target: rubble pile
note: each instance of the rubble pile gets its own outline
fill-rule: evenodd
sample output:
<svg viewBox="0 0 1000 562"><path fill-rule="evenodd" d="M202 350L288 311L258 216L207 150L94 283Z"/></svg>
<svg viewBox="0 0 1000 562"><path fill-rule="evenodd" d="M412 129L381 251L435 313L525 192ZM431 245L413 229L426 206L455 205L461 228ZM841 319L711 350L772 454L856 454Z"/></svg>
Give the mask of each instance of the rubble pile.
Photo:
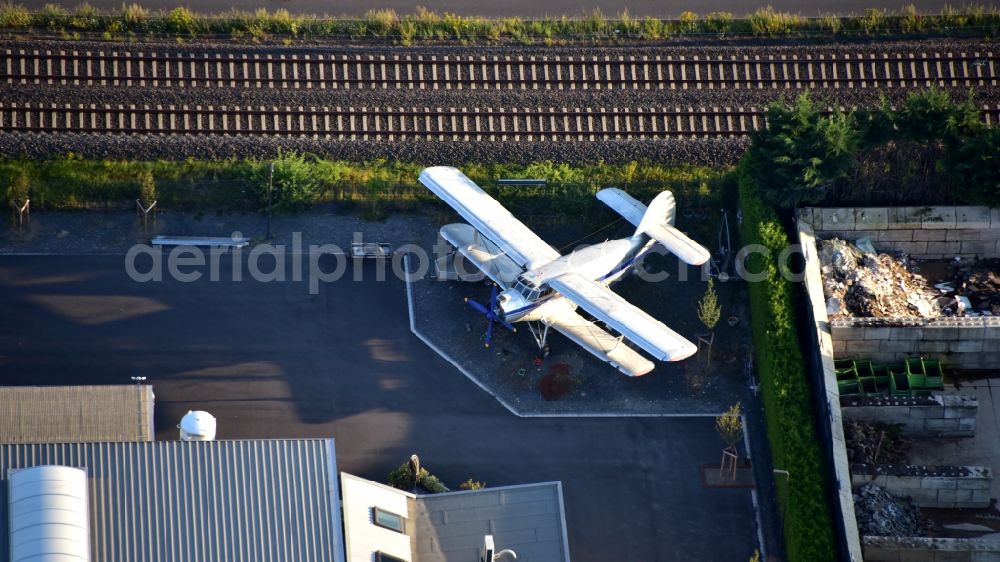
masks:
<svg viewBox="0 0 1000 562"><path fill-rule="evenodd" d="M958 260L952 264L952 277L950 281L936 285L946 297L954 295L956 304L955 309L964 309L958 312L967 315L1000 315L1000 273L1000 260L983 260L975 262Z"/></svg>
<svg viewBox="0 0 1000 562"><path fill-rule="evenodd" d="M940 309L934 305L939 295L921 275L913 271L910 261L906 256L899 258L883 253L877 253L868 239L861 239L855 244L835 238L820 242L820 255L828 313L833 316L876 317L904 317L911 316L932 317L940 315Z"/></svg>
<svg viewBox="0 0 1000 562"><path fill-rule="evenodd" d="M851 421L844 424L848 458L852 463L875 464L906 464L906 455L910 442L899 435L898 431L893 428L861 422Z"/></svg>
<svg viewBox="0 0 1000 562"><path fill-rule="evenodd" d="M863 536L913 537L927 535L927 526L919 508L906 499L898 498L890 494L882 487L874 485L865 485L855 490L854 496L855 510L859 532Z"/></svg>
<svg viewBox="0 0 1000 562"><path fill-rule="evenodd" d="M1000 314L1000 260L963 260L958 257L949 261L933 260L918 262L903 254L897 256L885 253L878 253L866 237L854 243L834 238L820 242L820 257L828 315L832 317L842 316L861 317L915 317L932 318L942 316L991 316ZM937 274L930 280L920 271L933 271Z"/></svg>

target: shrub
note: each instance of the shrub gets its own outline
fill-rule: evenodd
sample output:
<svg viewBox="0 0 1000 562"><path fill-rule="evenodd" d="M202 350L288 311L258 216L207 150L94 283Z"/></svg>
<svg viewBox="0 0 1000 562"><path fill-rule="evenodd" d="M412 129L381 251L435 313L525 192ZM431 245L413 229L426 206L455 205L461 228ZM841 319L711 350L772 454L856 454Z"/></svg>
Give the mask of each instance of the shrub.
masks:
<svg viewBox="0 0 1000 562"><path fill-rule="evenodd" d="M717 324L721 317L721 308L718 303L717 294L714 285L714 278L709 278L706 290L703 299L698 302L697 311L697 315L699 319L708 330L713 330Z"/></svg>
<svg viewBox="0 0 1000 562"><path fill-rule="evenodd" d="M462 490L478 490L486 488L486 484L482 482L476 481L470 478L466 481L460 484L459 488Z"/></svg>
<svg viewBox="0 0 1000 562"><path fill-rule="evenodd" d="M866 34L870 35L886 30L887 15L885 10L871 8L866 10L863 15L859 20L862 29Z"/></svg>
<svg viewBox="0 0 1000 562"><path fill-rule="evenodd" d="M417 33L418 28L416 23L410 20L404 20L399 23L398 30L399 28L400 43L404 46L408 46L412 45L413 40Z"/></svg>
<svg viewBox="0 0 1000 562"><path fill-rule="evenodd" d="M33 14L30 26L44 28L51 30L57 30L65 26L68 22L68 13L62 6L54 4L45 4L42 9Z"/></svg>
<svg viewBox="0 0 1000 562"><path fill-rule="evenodd" d="M954 103L947 91L931 88L924 91L914 93L908 96L901 109L893 114L892 120L901 137L906 140L923 143L934 141L952 142L956 136L973 134L983 127L979 112L974 105L971 96L961 103Z"/></svg>
<svg viewBox="0 0 1000 562"><path fill-rule="evenodd" d="M138 176L138 197L143 205L143 206L147 207L157 200L157 193L155 181L153 174L149 170L145 170Z"/></svg>
<svg viewBox="0 0 1000 562"><path fill-rule="evenodd" d="M820 30L825 30L834 35L838 34L842 28L842 20L839 16L831 14L820 16L819 23L818 21Z"/></svg>
<svg viewBox="0 0 1000 562"><path fill-rule="evenodd" d="M925 26L925 22L923 17L917 10L913 4L908 4L901 9L899 20L900 32L907 34L918 33L923 31Z"/></svg>
<svg viewBox="0 0 1000 562"><path fill-rule="evenodd" d="M392 33L398 21L398 17L396 13L393 9L369 9L363 18L374 35L381 37L385 37Z"/></svg>
<svg viewBox="0 0 1000 562"><path fill-rule="evenodd" d="M854 165L859 143L859 135L850 118L839 111L830 116L824 116L821 108L805 93L798 98L794 106L790 108L780 104L773 104L767 111L767 128L751 134L751 146L747 153L747 170L759 187L761 195L771 204L784 208L790 208L803 203L815 203L821 201L837 179L845 177Z"/></svg>
<svg viewBox="0 0 1000 562"><path fill-rule="evenodd" d="M715 423L716 431L727 447L732 447L739 443L743 438L743 428L742 411L740 402L737 402L723 413L716 417Z"/></svg>
<svg viewBox="0 0 1000 562"><path fill-rule="evenodd" d="M417 484L428 492L433 493L442 493L451 491L436 476L432 475L425 469L421 467L417 480Z"/></svg>
<svg viewBox="0 0 1000 562"><path fill-rule="evenodd" d="M387 482L391 486L395 488L407 491L412 490L415 484L414 478L408 463L403 463L403 464L391 472L388 476Z"/></svg>
<svg viewBox="0 0 1000 562"><path fill-rule="evenodd" d="M122 18L125 23L131 26L136 27L142 26L149 17L150 11L146 8L136 3L125 5L122 6Z"/></svg>
<svg viewBox="0 0 1000 562"><path fill-rule="evenodd" d="M195 15L192 11L185 7L178 7L173 9L168 13L167 20L168 30L175 33L184 34L193 34L195 30Z"/></svg>
<svg viewBox="0 0 1000 562"><path fill-rule="evenodd" d="M100 15L98 10L87 2L84 2L76 7L73 15L70 19L69 25L74 28L81 30L95 30L99 29L100 23Z"/></svg>
<svg viewBox="0 0 1000 562"><path fill-rule="evenodd" d="M272 190L271 201L274 209L280 212L301 211L317 201L320 194L320 185L315 178L311 163L304 155L293 152L280 153L273 161L256 161L256 168L251 178L255 187L260 210L266 209L269 186Z"/></svg>
<svg viewBox="0 0 1000 562"><path fill-rule="evenodd" d="M744 218L741 228L742 244L762 244L768 251L767 255L752 254L748 262L749 271L764 273L764 281L749 283L753 335L767 430L774 467L788 471L793 476L788 480L787 493L778 494L785 514L783 521L787 558L791 562L825 562L835 559L831 517L827 504L825 470L809 400L809 390L804 362L799 345L792 284L781 276L777 257L791 243L773 210L765 206L750 176L741 166L739 173L740 200Z"/></svg>
<svg viewBox="0 0 1000 562"><path fill-rule="evenodd" d="M26 28L30 26L32 19L30 11L22 5L11 2L5 2L0 5L0 27L5 28Z"/></svg>
<svg viewBox="0 0 1000 562"><path fill-rule="evenodd" d="M7 201L12 202L22 202L28 199L30 194L30 177L26 171L20 170L9 183L7 187Z"/></svg>
<svg viewBox="0 0 1000 562"><path fill-rule="evenodd" d="M770 6L759 9L747 16L747 18L752 34L760 36L768 36L788 34L799 24L799 19L796 15L781 12L777 12Z"/></svg>
<svg viewBox="0 0 1000 562"><path fill-rule="evenodd" d="M956 193L964 203L994 207L1000 207L1000 128L991 128L963 138L947 152L944 167L951 179Z"/></svg>
<svg viewBox="0 0 1000 562"><path fill-rule="evenodd" d="M727 33L731 30L734 18L733 14L729 12L712 12L705 15L705 25L708 30L717 33Z"/></svg>
<svg viewBox="0 0 1000 562"><path fill-rule="evenodd" d="M596 35L606 35L608 31L608 26L607 19L599 8L594 8L593 10L586 14L581 22L583 31Z"/></svg>
<svg viewBox="0 0 1000 562"><path fill-rule="evenodd" d="M640 31L640 35L642 38L654 40L659 39L663 36L664 28L663 22L657 18L650 16L643 20Z"/></svg>
<svg viewBox="0 0 1000 562"><path fill-rule="evenodd" d="M694 32L697 28L698 16L696 13L689 11L685 11L680 14L678 19L681 31L688 33Z"/></svg>

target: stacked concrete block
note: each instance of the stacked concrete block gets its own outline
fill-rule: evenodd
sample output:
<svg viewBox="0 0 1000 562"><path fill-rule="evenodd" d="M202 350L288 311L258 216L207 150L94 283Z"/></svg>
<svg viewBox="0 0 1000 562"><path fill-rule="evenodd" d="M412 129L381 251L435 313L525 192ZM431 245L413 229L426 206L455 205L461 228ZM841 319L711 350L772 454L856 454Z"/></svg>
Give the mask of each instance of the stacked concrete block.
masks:
<svg viewBox="0 0 1000 562"><path fill-rule="evenodd" d="M985 508L990 506L990 491L992 483L992 475L989 467L974 466L960 467L926 467L905 465L873 465L855 464L851 466L852 486L859 487L869 483L884 487L892 495L909 498L916 506L930 508Z"/></svg>
<svg viewBox="0 0 1000 562"><path fill-rule="evenodd" d="M1000 317L944 317L932 319L914 317L883 319L839 317L830 320L834 358L863 359L886 363L899 363L908 357L921 357L940 360L951 367L963 369L1000 369L1000 353L990 353L994 350L1000 350Z"/></svg>
<svg viewBox="0 0 1000 562"><path fill-rule="evenodd" d="M875 537L867 536L863 538L864 558L865 562L1000 562L1000 541L992 539L939 538L917 537Z"/></svg>
<svg viewBox="0 0 1000 562"><path fill-rule="evenodd" d="M902 433L930 437L971 437L975 433L978 408L978 400L972 396L952 394L927 397L892 397L888 396L858 397L842 397L841 402L842 417L846 420L899 426Z"/></svg>

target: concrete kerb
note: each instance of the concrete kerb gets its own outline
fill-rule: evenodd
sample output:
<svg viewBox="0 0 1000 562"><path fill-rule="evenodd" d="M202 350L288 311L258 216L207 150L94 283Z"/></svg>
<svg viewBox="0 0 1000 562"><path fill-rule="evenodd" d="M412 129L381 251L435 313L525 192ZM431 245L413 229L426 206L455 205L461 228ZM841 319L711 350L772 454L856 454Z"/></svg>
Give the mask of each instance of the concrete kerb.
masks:
<svg viewBox="0 0 1000 562"><path fill-rule="evenodd" d="M419 339L443 359L452 365L467 378L492 397L513 415L523 418L595 418L660 417L667 418L718 417L722 412L715 414L660 414L634 413L626 414L602 412L556 413L521 413L483 384L460 364L431 341L416 328L412 283L408 274L405 279L410 331ZM766 549L763 533L763 521L755 485L750 490L752 503L754 510L757 529L758 548L762 559L767 559ZM747 458L751 458L750 439L745 415L741 415L743 430L744 452ZM405 271L410 272L409 255L404 255L403 260Z"/></svg>

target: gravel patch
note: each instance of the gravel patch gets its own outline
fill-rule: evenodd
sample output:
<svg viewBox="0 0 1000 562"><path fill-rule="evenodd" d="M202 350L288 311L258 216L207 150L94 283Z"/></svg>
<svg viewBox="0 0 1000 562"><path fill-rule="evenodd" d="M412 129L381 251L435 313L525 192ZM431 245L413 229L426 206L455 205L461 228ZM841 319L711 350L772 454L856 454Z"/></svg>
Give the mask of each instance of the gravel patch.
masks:
<svg viewBox="0 0 1000 562"><path fill-rule="evenodd" d="M124 158L137 160L198 158L203 159L273 157L281 150L293 150L336 159L359 161L381 158L447 165L457 165L469 162L496 163L527 163L546 160L574 163L601 161L612 163L649 160L670 164L733 164L741 157L749 143L747 138L730 138L602 141L590 142L498 142L423 141L411 140L402 142L264 137L220 137L135 135L129 136L94 134L62 134L2 133L0 137L0 155L11 157L43 158L71 153L90 158Z"/></svg>

